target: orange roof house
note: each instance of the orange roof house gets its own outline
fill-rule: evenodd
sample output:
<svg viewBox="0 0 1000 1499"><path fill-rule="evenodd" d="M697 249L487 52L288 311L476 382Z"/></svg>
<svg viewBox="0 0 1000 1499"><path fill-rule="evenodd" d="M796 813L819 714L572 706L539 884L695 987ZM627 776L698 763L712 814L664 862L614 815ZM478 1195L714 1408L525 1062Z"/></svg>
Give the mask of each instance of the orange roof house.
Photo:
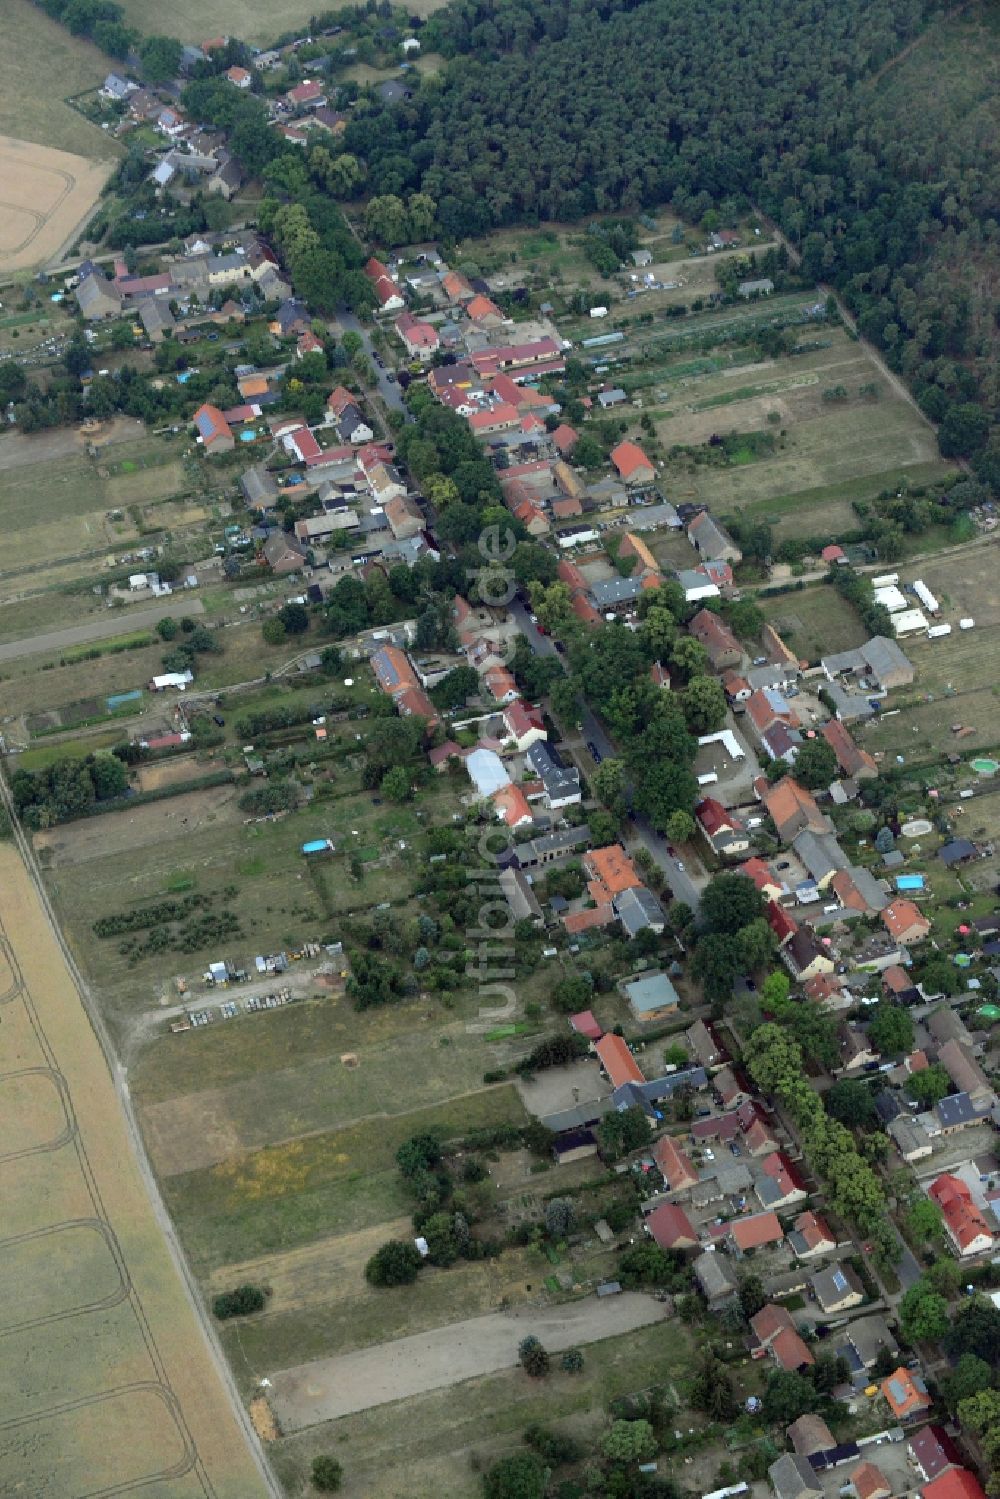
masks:
<svg viewBox="0 0 1000 1499"><path fill-rule="evenodd" d="M778 1334L770 1344L770 1354L784 1371L796 1371L815 1362L814 1356L798 1332L793 1329L786 1329Z"/></svg>
<svg viewBox="0 0 1000 1499"><path fill-rule="evenodd" d="M612 450L610 456L611 461L619 475L627 483L639 483L651 481L655 476L655 469L640 447L636 444L629 441L623 441Z"/></svg>
<svg viewBox="0 0 1000 1499"><path fill-rule="evenodd" d="M930 931L931 923L913 902L907 899L897 899L890 903L881 913L881 918L887 930L894 941L906 944L918 942L924 939Z"/></svg>
<svg viewBox="0 0 1000 1499"><path fill-rule="evenodd" d="M929 1408L932 1402L922 1379L914 1375L905 1367L900 1366L889 1376L881 1381L881 1391L894 1415L899 1419L904 1419L912 1415L916 1415Z"/></svg>
<svg viewBox="0 0 1000 1499"><path fill-rule="evenodd" d="M498 818L511 828L515 828L533 823L533 816L526 797L520 787L510 784L499 789L494 795L492 799Z"/></svg>
<svg viewBox="0 0 1000 1499"><path fill-rule="evenodd" d="M928 1190L928 1195L941 1209L946 1231L960 1257L987 1251L992 1247L993 1236L986 1218L973 1200L970 1189L963 1180L949 1173L944 1173L936 1178Z"/></svg>
<svg viewBox="0 0 1000 1499"><path fill-rule="evenodd" d="M617 1088L628 1082L642 1083L646 1080L642 1071L624 1039L612 1033L608 1033L595 1043L595 1052L613 1088Z"/></svg>
<svg viewBox="0 0 1000 1499"><path fill-rule="evenodd" d="M743 1252L783 1241L784 1232L775 1212L763 1212L732 1220L729 1225L729 1237L735 1248Z"/></svg>
<svg viewBox="0 0 1000 1499"><path fill-rule="evenodd" d="M503 315L501 311L491 299L483 295L475 295L466 305L465 310L467 315L471 320L479 322L503 321Z"/></svg>
<svg viewBox="0 0 1000 1499"><path fill-rule="evenodd" d="M680 1191L695 1186L699 1180L698 1173L687 1155L670 1136L663 1136L656 1143L653 1149L653 1157L670 1191Z"/></svg>
<svg viewBox="0 0 1000 1499"><path fill-rule="evenodd" d="M851 1484L858 1499L889 1499L892 1493L892 1486L878 1466L867 1461L860 1464L851 1474Z"/></svg>
<svg viewBox="0 0 1000 1499"><path fill-rule="evenodd" d="M561 919L565 930L569 935L577 935L588 930L609 926L618 919L613 907L609 902L595 907L564 914Z"/></svg>
<svg viewBox="0 0 1000 1499"><path fill-rule="evenodd" d="M557 449L563 457L568 457L579 438L579 433L567 423L560 423L551 434L551 438Z"/></svg>
<svg viewBox="0 0 1000 1499"><path fill-rule="evenodd" d="M620 844L613 844L600 849L592 850L584 854L582 862L585 871L591 880L602 887L609 899L621 894L628 889L641 887L643 882L632 861Z"/></svg>
<svg viewBox="0 0 1000 1499"><path fill-rule="evenodd" d="M774 785L766 786L762 791L762 800L782 842L789 842L800 831L826 832L830 830L830 824L809 792L790 777L786 776Z"/></svg>
<svg viewBox="0 0 1000 1499"><path fill-rule="evenodd" d="M761 1346L767 1348L778 1334L787 1330L794 1330L794 1321L787 1309L775 1304L768 1304L750 1319L750 1327Z"/></svg>

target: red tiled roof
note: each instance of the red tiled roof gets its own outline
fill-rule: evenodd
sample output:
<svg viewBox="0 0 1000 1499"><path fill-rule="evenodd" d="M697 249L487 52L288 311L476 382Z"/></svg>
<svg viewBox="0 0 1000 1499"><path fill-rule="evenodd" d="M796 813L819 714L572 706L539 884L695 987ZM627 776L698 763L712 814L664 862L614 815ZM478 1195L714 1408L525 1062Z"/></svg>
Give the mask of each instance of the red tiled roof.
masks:
<svg viewBox="0 0 1000 1499"><path fill-rule="evenodd" d="M638 445L628 441L624 441L611 450L610 459L621 477L627 479L635 474L639 469L647 469L652 472L653 466L643 451Z"/></svg>
<svg viewBox="0 0 1000 1499"><path fill-rule="evenodd" d="M740 826L738 820L732 817L716 798L706 797L695 805L694 814L708 836L713 837L720 832L734 830Z"/></svg>
<svg viewBox="0 0 1000 1499"><path fill-rule="evenodd" d="M952 1468L921 1488L924 1499L985 1499L984 1490L975 1475L965 1468Z"/></svg>
<svg viewBox="0 0 1000 1499"><path fill-rule="evenodd" d="M786 1329L778 1334L771 1343L770 1350L777 1363L786 1371L793 1371L815 1362L814 1356L797 1331L793 1329Z"/></svg>
<svg viewBox="0 0 1000 1499"><path fill-rule="evenodd" d="M680 1205L667 1203L662 1205L647 1217L646 1224L654 1240L662 1249L667 1250L677 1247L690 1247L697 1243L697 1236L684 1209Z"/></svg>
<svg viewBox="0 0 1000 1499"><path fill-rule="evenodd" d="M815 1249L824 1244L834 1244L835 1241L825 1221L814 1212L809 1209L794 1220L793 1229L802 1235L808 1247Z"/></svg>
<svg viewBox="0 0 1000 1499"><path fill-rule="evenodd" d="M902 941L910 931L915 930L924 935L930 928L930 923L913 902L906 899L896 899L880 913L883 922L891 936Z"/></svg>
<svg viewBox="0 0 1000 1499"><path fill-rule="evenodd" d="M779 1333L786 1330L794 1330L794 1321L786 1308L775 1304L768 1304L750 1319L750 1327L760 1343L767 1344Z"/></svg>
<svg viewBox="0 0 1000 1499"><path fill-rule="evenodd" d="M670 1136L662 1136L653 1147L653 1157L664 1177L670 1190L674 1191L697 1184L698 1173L687 1155Z"/></svg>
<svg viewBox="0 0 1000 1499"><path fill-rule="evenodd" d="M765 1212L733 1220L728 1225L731 1236L738 1247L743 1250L760 1247L766 1244L781 1242L784 1238L784 1232L775 1212Z"/></svg>
<svg viewBox="0 0 1000 1499"><path fill-rule="evenodd" d="M892 1487L880 1468L873 1463L867 1461L860 1464L851 1474L851 1483L859 1499L879 1499L892 1494Z"/></svg>
<svg viewBox="0 0 1000 1499"><path fill-rule="evenodd" d="M769 900L766 911L766 918L771 929L778 941L782 944L793 936L798 930L798 924L787 911L786 911L773 900Z"/></svg>
<svg viewBox="0 0 1000 1499"><path fill-rule="evenodd" d="M562 456L568 456L579 439L579 435L574 428L564 423L560 423L551 434L553 442Z"/></svg>
<svg viewBox="0 0 1000 1499"><path fill-rule="evenodd" d="M587 1010L576 1013L568 1018L571 1028L579 1034L593 1040L599 1040L603 1034L603 1030L592 1011Z"/></svg>

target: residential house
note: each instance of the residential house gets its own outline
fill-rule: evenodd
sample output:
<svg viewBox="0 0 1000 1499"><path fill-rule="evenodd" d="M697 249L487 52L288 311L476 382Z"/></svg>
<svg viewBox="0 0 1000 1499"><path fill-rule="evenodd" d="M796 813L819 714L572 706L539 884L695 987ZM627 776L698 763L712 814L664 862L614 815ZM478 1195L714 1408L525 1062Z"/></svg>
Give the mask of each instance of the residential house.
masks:
<svg viewBox="0 0 1000 1499"><path fill-rule="evenodd" d="M713 851L722 858L737 858L743 856L750 847L749 835L738 817L724 808L715 798L706 797L695 806L694 815L698 828Z"/></svg>
<svg viewBox="0 0 1000 1499"><path fill-rule="evenodd" d="M864 1461L851 1472L851 1486L857 1499L889 1499L893 1491L893 1486L879 1467L870 1461Z"/></svg>
<svg viewBox="0 0 1000 1499"><path fill-rule="evenodd" d="M869 1040L865 1032L859 1028L845 1023L838 1028L837 1037L841 1058L838 1071L859 1071L877 1061L879 1056L877 1049Z"/></svg>
<svg viewBox="0 0 1000 1499"><path fill-rule="evenodd" d="M239 89L244 90L250 87L252 76L248 70L238 66L233 66L226 70L223 76L227 78L233 85Z"/></svg>
<svg viewBox="0 0 1000 1499"><path fill-rule="evenodd" d="M634 938L642 931L649 930L659 935L664 932L666 921L665 914L655 894L643 885L626 890L613 901L615 911L627 937ZM663 979L657 994L649 990L643 990L643 1001L649 1007L644 1012L641 1003L633 1002L633 1012L638 1019L655 1019L663 1015L676 1013L680 1001L666 975L656 975L655 980ZM638 982L648 985L654 984L654 975Z"/></svg>
<svg viewBox="0 0 1000 1499"><path fill-rule="evenodd" d="M240 479L240 486L248 507L262 516L274 510L279 491L275 477L260 463L244 471Z"/></svg>
<svg viewBox="0 0 1000 1499"><path fill-rule="evenodd" d="M969 1053L974 1054L976 1049L972 1036L959 1013L945 1004L926 1017L925 1025L933 1040L942 1045L951 1040L959 1042Z"/></svg>
<svg viewBox="0 0 1000 1499"><path fill-rule="evenodd" d="M823 891L839 870L846 870L849 861L832 833L816 833L805 829L792 839L792 847L797 857L807 870L810 876Z"/></svg>
<svg viewBox="0 0 1000 1499"><path fill-rule="evenodd" d="M896 641L877 635L860 648L823 658L821 664L824 672L830 682L841 676L863 677L874 680L879 690L883 692L912 684L916 672Z"/></svg>
<svg viewBox="0 0 1000 1499"><path fill-rule="evenodd" d="M769 1350L772 1357L781 1369L787 1372L798 1372L815 1363L815 1358L808 1346L794 1328L781 1331L771 1342Z"/></svg>
<svg viewBox="0 0 1000 1499"><path fill-rule="evenodd" d="M872 755L859 747L849 732L839 720L833 719L821 726L820 732L835 753L839 769L843 775L855 780L878 777L878 767Z"/></svg>
<svg viewBox="0 0 1000 1499"><path fill-rule="evenodd" d="M384 513L394 536L397 540L403 540L418 535L423 529L425 524L423 514L415 500L406 495L394 494L383 505Z"/></svg>
<svg viewBox="0 0 1000 1499"><path fill-rule="evenodd" d="M931 1406L931 1399L922 1378L901 1365L890 1375L881 1381L880 1388L896 1420L903 1420L920 1415Z"/></svg>
<svg viewBox="0 0 1000 1499"><path fill-rule="evenodd" d="M932 1482L943 1473L954 1467L961 1467L962 1459L956 1444L941 1425L929 1425L907 1439L907 1456L915 1469L921 1485Z"/></svg>
<svg viewBox="0 0 1000 1499"><path fill-rule="evenodd" d="M583 867L596 897L602 893L610 901L629 888L641 886L643 882L631 859L619 843L586 852L583 857Z"/></svg>
<svg viewBox="0 0 1000 1499"><path fill-rule="evenodd" d="M422 363L428 363L440 346L440 339L437 329L430 323L416 317L408 312L403 312L394 320L394 327L411 358L416 358Z"/></svg>
<svg viewBox="0 0 1000 1499"><path fill-rule="evenodd" d="M778 837L782 843L789 844L798 833L807 830L817 833L826 833L832 831L832 825L829 820L821 811L811 794L790 777L786 776L773 785L758 783L762 801L768 814L774 823Z"/></svg>
<svg viewBox="0 0 1000 1499"><path fill-rule="evenodd" d="M945 1069L956 1089L967 1094L975 1105L990 1104L995 1100L994 1089L968 1047L957 1040L952 1039L943 1043L938 1050L938 1060Z"/></svg>
<svg viewBox="0 0 1000 1499"><path fill-rule="evenodd" d="M894 1142L904 1161L911 1164L932 1154L932 1142L926 1130L913 1119L902 1114L887 1125L887 1132Z"/></svg>
<svg viewBox="0 0 1000 1499"><path fill-rule="evenodd" d="M698 1019L685 1031L685 1038L692 1054L698 1063L704 1067L711 1068L728 1059L728 1054L705 1021Z"/></svg>
<svg viewBox="0 0 1000 1499"><path fill-rule="evenodd" d="M732 631L718 615L707 609L702 609L691 620L688 627L691 634L706 650L713 669L718 672L739 666L743 658L743 651Z"/></svg>
<svg viewBox="0 0 1000 1499"><path fill-rule="evenodd" d="M603 1035L595 1044L594 1049L602 1069L614 1089L628 1082L642 1083L646 1080L642 1071L624 1039L612 1033Z"/></svg>
<svg viewBox="0 0 1000 1499"><path fill-rule="evenodd" d="M722 1107L728 1109L737 1108L749 1100L749 1093L730 1066L724 1065L712 1078L712 1087Z"/></svg>
<svg viewBox="0 0 1000 1499"><path fill-rule="evenodd" d="M525 874L520 870L513 868L506 868L499 874L498 883L515 921L530 920L537 928L545 924L542 909Z"/></svg>
<svg viewBox="0 0 1000 1499"><path fill-rule="evenodd" d="M695 1186L699 1179L698 1172L687 1155L669 1135L664 1135L654 1144L652 1153L655 1162L662 1175L667 1188L670 1192L683 1192Z"/></svg>
<svg viewBox="0 0 1000 1499"><path fill-rule="evenodd" d="M516 785L510 784L499 789L494 795L492 799L497 817L509 827L515 829L532 825L534 820L530 806L522 789Z"/></svg>
<svg viewBox="0 0 1000 1499"><path fill-rule="evenodd" d="M811 930L800 927L794 934L783 950L782 955L788 967L802 983L821 974L833 972L835 965L827 950Z"/></svg>
<svg viewBox="0 0 1000 1499"><path fill-rule="evenodd" d="M778 1148L780 1143L774 1130L766 1118L754 1109L754 1113L744 1128L743 1136L745 1146L750 1157L756 1159L768 1154ZM737 1115L741 1122L744 1116L745 1105L741 1105L737 1110Z"/></svg>
<svg viewBox="0 0 1000 1499"><path fill-rule="evenodd" d="M687 535L690 542L704 559L715 561L725 561L735 565L742 561L742 552L724 527L711 516L708 511L702 511L693 517L687 527Z"/></svg>
<svg viewBox="0 0 1000 1499"><path fill-rule="evenodd" d="M568 459L579 438L579 433L566 423L560 423L550 434L551 440L562 457Z"/></svg>
<svg viewBox="0 0 1000 1499"><path fill-rule="evenodd" d="M795 1324L791 1314L785 1307L773 1303L764 1306L748 1321L756 1343L751 1343L751 1356L756 1359L762 1357L769 1349L775 1337L785 1331L795 1331Z"/></svg>
<svg viewBox="0 0 1000 1499"><path fill-rule="evenodd" d="M675 579L684 592L685 602L690 603L721 597L721 591L717 584L708 577L702 569L680 569L675 572Z"/></svg>
<svg viewBox="0 0 1000 1499"><path fill-rule="evenodd" d="M571 805L579 804L582 799L579 771L575 766L566 766L547 742L540 741L529 747L525 758L534 775L541 779L543 787L543 800L548 809L557 811Z"/></svg>
<svg viewBox="0 0 1000 1499"><path fill-rule="evenodd" d="M963 1466L950 1469L922 1488L922 1499L986 1499L983 1488L976 1476Z"/></svg>
<svg viewBox="0 0 1000 1499"><path fill-rule="evenodd" d="M777 1499L818 1499L823 1490L807 1458L798 1453L786 1454L779 1457L768 1469L768 1477Z"/></svg>
<svg viewBox="0 0 1000 1499"><path fill-rule="evenodd" d="M787 888L782 880L772 870L769 864L763 859L755 856L743 863L735 872L742 874L751 879L759 891L770 901L777 901L782 895L787 893Z"/></svg>
<svg viewBox="0 0 1000 1499"><path fill-rule="evenodd" d="M625 983L623 987L633 1014L638 1021L655 1021L677 1013L679 1006L679 997L669 977L663 973L656 973ZM630 888L615 900L614 907L621 920L620 909L629 899L642 893L649 894L644 888L640 892ZM660 921L664 917L660 911Z"/></svg>
<svg viewBox="0 0 1000 1499"><path fill-rule="evenodd" d="M973 1199L969 1187L962 1179L944 1172L928 1187L928 1197L941 1208L946 1233L957 1256L963 1258L983 1253L992 1248L993 1236L987 1220Z"/></svg>
<svg viewBox="0 0 1000 1499"><path fill-rule="evenodd" d="M813 1273L809 1283L820 1309L827 1315L840 1313L861 1304L864 1299L864 1289L855 1271L848 1265L837 1263Z"/></svg>
<svg viewBox="0 0 1000 1499"><path fill-rule="evenodd" d="M390 464L380 461L367 465L362 461L362 466L371 495L377 504L386 507L393 498L406 496L406 487L398 472Z"/></svg>
<svg viewBox="0 0 1000 1499"><path fill-rule="evenodd" d="M494 700L505 705L513 703L519 695L516 682L512 674L506 667L499 665L491 665L483 674L483 680Z"/></svg>
<svg viewBox="0 0 1000 1499"><path fill-rule="evenodd" d="M518 698L504 706L502 716L507 738L511 741L518 752L523 753L537 742L547 740L547 734L541 709L524 703Z"/></svg>
<svg viewBox="0 0 1000 1499"><path fill-rule="evenodd" d="M316 80L303 80L285 94L285 101L289 108L295 111L302 110L311 110L325 106L328 102L325 90L322 84Z"/></svg>
<svg viewBox="0 0 1000 1499"><path fill-rule="evenodd" d="M764 1209L783 1210L802 1202L808 1197L808 1191L795 1166L783 1152L776 1151L761 1157L760 1162L760 1174L755 1181L755 1191Z"/></svg>
<svg viewBox="0 0 1000 1499"><path fill-rule="evenodd" d="M123 307L123 297L116 285L96 267L92 267L87 275L83 276L75 291L75 295L80 314L88 321L98 321L120 315Z"/></svg>
<svg viewBox="0 0 1000 1499"><path fill-rule="evenodd" d="M882 1354L887 1353L894 1358L898 1357L898 1346L884 1316L876 1314L859 1318L848 1325L845 1336L862 1368L871 1370Z"/></svg>
<svg viewBox="0 0 1000 1499"><path fill-rule="evenodd" d="M788 911L778 904L774 899L770 899L765 910L765 917L778 943L780 949L784 949L799 930L798 924Z"/></svg>
<svg viewBox="0 0 1000 1499"><path fill-rule="evenodd" d="M923 940L931 931L931 923L913 902L907 899L895 899L881 911L881 918L891 938L896 942L905 946L910 946Z"/></svg>
<svg viewBox="0 0 1000 1499"><path fill-rule="evenodd" d="M838 869L829 882L830 891L835 894L845 908L868 914L879 912L888 904L888 896L882 884L866 869L860 866Z"/></svg>
<svg viewBox="0 0 1000 1499"><path fill-rule="evenodd" d="M739 1256L766 1246L771 1246L781 1243L784 1239L784 1231L774 1211L766 1211L760 1213L739 1217L730 1221L727 1226L727 1241L730 1246L731 1252Z"/></svg>
<svg viewBox="0 0 1000 1499"><path fill-rule="evenodd" d="M692 1249L698 1244L697 1235L683 1207L674 1203L664 1203L646 1216L644 1226L657 1245L665 1251Z"/></svg>
<svg viewBox="0 0 1000 1499"><path fill-rule="evenodd" d="M193 419L200 440L206 452L210 454L229 452L235 448L235 439L232 431L222 412L216 406L205 403L195 413Z"/></svg>
<svg viewBox="0 0 1000 1499"><path fill-rule="evenodd" d="M141 303L138 308L138 314L146 335L152 343L159 343L172 334L177 324L167 302L152 298Z"/></svg>
<svg viewBox="0 0 1000 1499"><path fill-rule="evenodd" d="M836 1240L824 1219L809 1209L800 1214L795 1220L787 1238L790 1247L797 1259L807 1259L831 1252L836 1246Z"/></svg>
<svg viewBox="0 0 1000 1499"><path fill-rule="evenodd" d="M304 303L295 298L287 298L274 312L268 326L270 332L279 338L298 336L310 329L311 319L308 309Z"/></svg>
<svg viewBox="0 0 1000 1499"><path fill-rule="evenodd" d="M948 1135L984 1122L988 1120L995 1102L994 1095L978 1103L966 1092L959 1092L941 1099L934 1107L932 1112L937 1134Z"/></svg>
<svg viewBox="0 0 1000 1499"><path fill-rule="evenodd" d="M352 404L344 408L337 421L337 430L342 443L352 446L360 446L370 441L374 435L373 429L368 425L357 406Z"/></svg>
<svg viewBox="0 0 1000 1499"><path fill-rule="evenodd" d="M305 548L293 537L281 531L270 534L263 545L263 557L274 574L281 576L302 570L306 560Z"/></svg>
<svg viewBox="0 0 1000 1499"><path fill-rule="evenodd" d="M636 444L629 441L623 441L611 450L610 459L621 479L627 484L647 484L652 482L655 477L655 469L640 447Z"/></svg>
<svg viewBox="0 0 1000 1499"><path fill-rule="evenodd" d="M717 1309L737 1299L738 1283L736 1273L727 1257L714 1251L707 1251L694 1260L691 1268L696 1281L711 1310Z"/></svg>
<svg viewBox="0 0 1000 1499"><path fill-rule="evenodd" d="M386 266L374 257L370 257L364 268L365 274L371 282L381 311L387 313L403 311L405 305L405 300L399 287L390 275Z"/></svg>
<svg viewBox="0 0 1000 1499"><path fill-rule="evenodd" d="M465 312L470 320L484 328L496 328L506 321L503 313L489 297L481 294L477 294L465 303Z"/></svg>
<svg viewBox="0 0 1000 1499"><path fill-rule="evenodd" d="M790 1441L795 1452L807 1458L820 1452L832 1450L837 1444L832 1432L823 1418L813 1413L805 1413L786 1428L786 1437Z"/></svg>

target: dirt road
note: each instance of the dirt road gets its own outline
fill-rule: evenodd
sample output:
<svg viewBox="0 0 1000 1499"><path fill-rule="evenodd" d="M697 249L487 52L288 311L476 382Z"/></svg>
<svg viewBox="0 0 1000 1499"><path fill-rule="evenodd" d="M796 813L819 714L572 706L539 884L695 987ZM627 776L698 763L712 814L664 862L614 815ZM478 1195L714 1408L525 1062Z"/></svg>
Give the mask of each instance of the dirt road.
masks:
<svg viewBox="0 0 1000 1499"><path fill-rule="evenodd" d="M166 615L196 615L204 613L204 603L185 591L167 598L154 607L135 610L108 611L107 615L89 623L58 631L9 642L0 646L0 662L41 654L55 654L66 649L154 628L157 622Z"/></svg>
<svg viewBox="0 0 1000 1499"><path fill-rule="evenodd" d="M187 1266L144 1153L124 1074L115 1063L103 1022L56 923L30 846L18 828L13 842L0 842L0 1075L12 1096L0 1089L5 1149L0 1155L5 1232L49 1247L88 1227L91 1257L66 1254L55 1306L20 1328L7 1317L0 1332L0 1393L6 1415L0 1438L0 1493L75 1493L82 1471L96 1493L151 1486L168 1499L280 1499L281 1491L269 1469ZM53 1298L44 1275L53 1253L46 1248L30 1265L33 1278ZM59 1098L66 1122L60 1130L53 1119L50 1095ZM24 1107L24 1087L37 1078L38 1101ZM9 789L0 779L0 802L11 812ZM117 1270L117 1284L108 1293L109 1266ZM22 1304L32 1310L27 1284Z"/></svg>
<svg viewBox="0 0 1000 1499"><path fill-rule="evenodd" d="M663 1307L648 1295L626 1293L602 1299L595 1297L545 1309L525 1307L468 1320L345 1355L316 1361L273 1374L269 1398L283 1430L288 1433L328 1420L517 1366L518 1343L529 1334L536 1336L551 1353L626 1333L663 1319Z"/></svg>

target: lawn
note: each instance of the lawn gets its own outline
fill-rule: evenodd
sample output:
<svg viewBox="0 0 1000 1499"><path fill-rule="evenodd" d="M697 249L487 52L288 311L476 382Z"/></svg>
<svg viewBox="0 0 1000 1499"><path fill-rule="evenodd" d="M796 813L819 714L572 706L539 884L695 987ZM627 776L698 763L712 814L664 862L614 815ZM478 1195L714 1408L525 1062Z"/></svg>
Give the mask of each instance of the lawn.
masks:
<svg viewBox="0 0 1000 1499"><path fill-rule="evenodd" d="M521 1101L511 1084L463 1095L429 1107L367 1120L233 1157L212 1168L165 1179L163 1192L197 1272L203 1276L223 1265L298 1247L328 1235L352 1232L409 1214L413 1207L394 1167L395 1152L405 1139L422 1130L436 1128L452 1138L476 1128L527 1120Z"/></svg>
<svg viewBox="0 0 1000 1499"><path fill-rule="evenodd" d="M831 585L823 584L786 594L769 597L758 595L757 600L766 617L800 658L816 661L824 655L855 648L865 642L867 635L855 610Z"/></svg>
<svg viewBox="0 0 1000 1499"><path fill-rule="evenodd" d="M0 133L101 160L117 157L120 149L113 140L64 102L67 98L99 86L108 72L109 60L97 48L71 35L64 27L49 19L31 0L6 0L4 7L3 47L0 51Z"/></svg>

